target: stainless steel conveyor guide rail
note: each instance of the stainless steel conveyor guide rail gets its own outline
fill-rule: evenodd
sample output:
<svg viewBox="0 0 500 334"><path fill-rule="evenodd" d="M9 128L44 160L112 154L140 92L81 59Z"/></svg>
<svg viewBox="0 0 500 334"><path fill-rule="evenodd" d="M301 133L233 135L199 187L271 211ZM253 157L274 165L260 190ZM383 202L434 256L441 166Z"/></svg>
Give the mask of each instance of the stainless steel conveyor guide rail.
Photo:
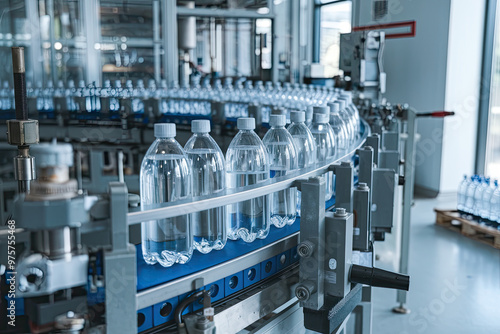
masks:
<svg viewBox="0 0 500 334"><path fill-rule="evenodd" d="M327 164L299 170L292 174L283 177L272 179L257 185L250 186L241 191L227 190L218 196L205 196L186 201L153 205L142 209L138 208L130 210L127 216L128 226L138 224L144 221L163 219L223 206L266 195L298 185L300 181L313 177L322 175L332 170L335 165L344 160L353 156L371 134L371 130L363 119L364 131L358 140L344 154L333 159ZM203 280L201 286L211 283L228 276L235 272L259 263L263 260L279 254L283 251L297 245L299 238L299 231L256 250L220 264L172 281L167 282L143 291L137 292L136 297L136 306L137 310L156 304L193 290L193 283L197 280Z"/></svg>

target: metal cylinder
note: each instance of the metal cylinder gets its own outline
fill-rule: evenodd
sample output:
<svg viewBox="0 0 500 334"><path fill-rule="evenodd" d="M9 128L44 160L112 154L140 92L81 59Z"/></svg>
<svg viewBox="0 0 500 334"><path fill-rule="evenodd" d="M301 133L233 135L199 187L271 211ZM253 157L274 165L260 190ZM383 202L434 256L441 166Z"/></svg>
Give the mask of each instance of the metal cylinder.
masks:
<svg viewBox="0 0 500 334"><path fill-rule="evenodd" d="M180 17L177 19L178 29L178 48L181 50L190 50L196 48L196 19L193 15L188 17ZM193 9L195 8L195 1L179 1L177 5Z"/></svg>
<svg viewBox="0 0 500 334"><path fill-rule="evenodd" d="M42 230L31 233L32 252L41 253L52 259L64 256L68 254L78 254L81 248L80 232L78 228L63 227L58 229L48 230Z"/></svg>
<svg viewBox="0 0 500 334"><path fill-rule="evenodd" d="M14 158L14 164L15 168L14 171L15 175L15 179L19 181L29 181L34 180L36 176L35 169L34 161L34 157L30 156L25 156L19 155Z"/></svg>
<svg viewBox="0 0 500 334"><path fill-rule="evenodd" d="M25 65L24 52L24 48L22 47L13 47L11 48L12 54L13 72L16 73L25 73Z"/></svg>

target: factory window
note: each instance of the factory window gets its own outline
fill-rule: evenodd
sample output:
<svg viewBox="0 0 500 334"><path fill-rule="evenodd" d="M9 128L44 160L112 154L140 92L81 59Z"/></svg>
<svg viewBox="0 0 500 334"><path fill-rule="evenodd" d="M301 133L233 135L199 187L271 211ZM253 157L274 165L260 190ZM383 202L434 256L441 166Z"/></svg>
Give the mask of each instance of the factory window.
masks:
<svg viewBox="0 0 500 334"><path fill-rule="evenodd" d="M324 66L324 77L332 77L339 74L340 36L341 33L349 33L351 30L351 17L352 5L351 1L343 0L332 1L322 0L317 0L315 12L315 39L314 60Z"/></svg>
<svg viewBox="0 0 500 334"><path fill-rule="evenodd" d="M486 145L485 174L496 179L500 179L500 19L500 6L497 8L495 29L494 33L493 54L491 66L491 74L488 123L488 127Z"/></svg>

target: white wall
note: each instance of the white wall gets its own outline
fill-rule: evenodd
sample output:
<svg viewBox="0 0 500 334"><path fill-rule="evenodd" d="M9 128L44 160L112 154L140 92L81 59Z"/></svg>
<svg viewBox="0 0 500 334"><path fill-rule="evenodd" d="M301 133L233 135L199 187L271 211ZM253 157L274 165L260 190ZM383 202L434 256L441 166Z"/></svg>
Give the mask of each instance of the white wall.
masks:
<svg viewBox="0 0 500 334"><path fill-rule="evenodd" d="M446 119L419 119L418 124L418 131L421 135L421 139L417 146L416 169L416 188L426 190L430 193L441 191L454 191L460 179L460 174L472 172L475 156L477 113L477 98L475 104L469 101L471 96L477 96L479 89L478 80L480 73L482 42L482 29L484 25L484 0L474 1L474 6L468 0L389 0L389 15L382 20L376 22L371 19L371 11L372 1L355 0L354 26L416 20L416 36L412 38L388 39L384 55L384 64L387 75L387 99L393 103L408 103L418 111L453 110L459 113L459 117ZM457 104L468 108L455 108Z"/></svg>

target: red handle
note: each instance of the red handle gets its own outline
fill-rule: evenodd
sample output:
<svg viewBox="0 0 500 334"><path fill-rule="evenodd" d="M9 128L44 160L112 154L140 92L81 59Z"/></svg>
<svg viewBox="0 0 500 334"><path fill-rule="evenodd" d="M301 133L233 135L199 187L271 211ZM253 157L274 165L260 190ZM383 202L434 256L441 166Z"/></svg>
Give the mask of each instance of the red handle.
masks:
<svg viewBox="0 0 500 334"><path fill-rule="evenodd" d="M455 115L455 112L443 111L433 111L435 112L419 113L418 112L417 117L430 117L441 118Z"/></svg>

